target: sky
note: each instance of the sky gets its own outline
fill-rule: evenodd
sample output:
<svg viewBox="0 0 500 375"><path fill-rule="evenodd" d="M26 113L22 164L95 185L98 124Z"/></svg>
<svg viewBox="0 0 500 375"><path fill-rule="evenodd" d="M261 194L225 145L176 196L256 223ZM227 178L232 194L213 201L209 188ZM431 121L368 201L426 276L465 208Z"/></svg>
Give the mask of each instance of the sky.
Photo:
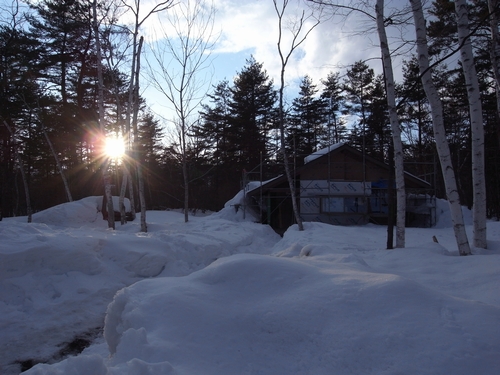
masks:
<svg viewBox="0 0 500 375"><path fill-rule="evenodd" d="M437 206L438 222L434 228L407 228L405 249L385 250L386 227L373 225L346 227L306 222L304 232L292 225L281 238L268 226L257 223L249 211L235 211L234 205L241 202L241 191L218 213L191 216L185 224L183 214L175 211L147 211L148 233L141 233L139 219L110 231L98 210L102 197L89 197L33 214L33 223L27 223L26 217L4 218L0 225L0 374L18 375L23 365L27 375L232 375L237 374L286 375L380 375L413 374L496 375L500 373L500 221L488 221L488 250L473 248L473 256L458 257L447 203L439 200ZM464 209L467 233L472 232L470 211ZM89 345L80 353L72 349L85 342Z"/></svg>
<svg viewBox="0 0 500 375"><path fill-rule="evenodd" d="M277 51L278 31L278 20L272 0L255 0L244 2L236 0L213 0L216 11L214 22L214 32L219 37L211 53L213 75L210 82L214 85L226 79L231 83L236 75L242 70L248 58L252 56L260 63L277 85L280 81L281 62ZM307 37L305 41L292 55L285 71L286 99L289 103L297 94L300 81L307 73L321 89L320 80L326 78L329 72L339 71L342 75L348 66L359 60L364 60L378 73L382 72L375 22L362 14L355 13L346 18L336 16L330 18L330 10L323 13L322 21ZM164 98L149 86L145 92L152 109L161 114L168 113L165 109L166 104ZM284 19L288 22L304 10L306 15L310 15L310 9L304 5L303 1L291 0L288 6ZM153 30L157 29L158 18L151 18L144 26L143 31L147 40L159 38ZM401 44L400 30L393 27L387 30L393 48ZM400 0L386 1L387 14L391 9L399 8L407 3ZM290 32L285 28L283 32L283 52L289 52ZM401 76L401 56L395 56L394 67L396 79ZM307 23L306 31L312 24L312 18ZM164 17L161 22L166 25ZM412 32L406 29L405 34Z"/></svg>
<svg viewBox="0 0 500 375"><path fill-rule="evenodd" d="M212 4L216 10L213 20L214 26L211 38L215 43L211 50L210 63L200 79L205 81L200 93L210 92L212 86L226 79L231 83L236 75L241 71L251 56L261 63L275 84L279 85L281 64L277 50L278 32L278 20L272 0L253 0L244 2L237 0L206 0L206 4ZM322 21L308 36L305 41L292 55L286 68L285 79L285 99L288 104L297 96L300 81L305 75L309 75L321 90L320 80L326 78L329 72L337 71L343 74L348 66L359 60L364 60L378 73L382 72L378 42L374 21L365 15L355 12L346 18L337 16L331 17L328 8L323 14ZM161 37L160 24L166 29L168 37L174 35L166 17L173 15L177 6L158 16L153 14L142 25L140 32L146 39L142 64L141 90L151 110L165 120L170 121L175 117L172 106L161 92L155 89L147 72L148 63L156 66L151 50L155 48L155 44ZM306 15L310 15L310 10L302 0L290 0L284 19L286 24L304 10ZM411 29L399 30L393 26L387 28L392 50L401 45L402 34L405 39L412 39L413 33ZM394 9L399 9L409 4L402 0L386 0L386 16ZM409 52L405 46L403 56L395 56L393 61L396 80L401 78L401 61ZM157 2L156 0L141 0L141 20ZM290 31L285 27L283 31L284 42L282 46L285 53L289 51ZM120 16L120 22L130 25L132 20L130 13ZM170 70L175 66L170 63L167 55L163 59ZM11 4L12 0L0 0L2 7ZM311 18L306 25L306 31L312 24ZM373 15L374 9L367 9ZM181 0L185 3L192 0Z"/></svg>

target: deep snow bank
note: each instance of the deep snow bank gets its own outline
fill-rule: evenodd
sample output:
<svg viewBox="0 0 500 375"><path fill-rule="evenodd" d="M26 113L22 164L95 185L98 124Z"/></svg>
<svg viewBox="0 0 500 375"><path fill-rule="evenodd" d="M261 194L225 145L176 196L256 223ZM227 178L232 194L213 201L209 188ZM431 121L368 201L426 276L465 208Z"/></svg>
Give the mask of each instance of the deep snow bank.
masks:
<svg viewBox="0 0 500 375"><path fill-rule="evenodd" d="M33 223L42 223L50 225L60 225L69 227L92 226L97 226L101 227L108 225L102 218L102 196L91 196L75 201L61 204L39 212L34 214L32 218ZM124 204L126 212L130 212L131 208L129 198L124 198ZM113 195L113 203L116 211L119 206L119 197Z"/></svg>
<svg viewBox="0 0 500 375"><path fill-rule="evenodd" d="M22 218L6 218L0 222L0 374L18 375L19 367L14 361L50 361L64 343L72 342L74 337L103 326L106 308L116 292L124 287L144 278L167 276L182 276L203 268L219 258L237 253L269 252L269 247L280 239L269 227L243 221L238 222L216 217L191 217L189 223L184 223L182 214L170 211L147 211L149 233L141 233L138 219L123 226L118 224L115 231L109 229L97 209L102 197L89 197L79 201L63 204L35 214L30 225ZM231 218L231 211L225 216Z"/></svg>
<svg viewBox="0 0 500 375"><path fill-rule="evenodd" d="M221 259L204 269L185 277L153 279L141 281L119 292L109 307L106 319L105 337L112 356L108 358L91 355L82 355L52 366L40 365L25 374L34 375L85 374L92 367L93 375L228 374L399 374L496 374L500 372L500 364L498 360L500 327L491 323L500 319L500 309L492 306L445 296L399 276L375 272L356 258L339 254L330 258L330 266L325 268L322 262L305 262L295 259L253 255L237 255Z"/></svg>

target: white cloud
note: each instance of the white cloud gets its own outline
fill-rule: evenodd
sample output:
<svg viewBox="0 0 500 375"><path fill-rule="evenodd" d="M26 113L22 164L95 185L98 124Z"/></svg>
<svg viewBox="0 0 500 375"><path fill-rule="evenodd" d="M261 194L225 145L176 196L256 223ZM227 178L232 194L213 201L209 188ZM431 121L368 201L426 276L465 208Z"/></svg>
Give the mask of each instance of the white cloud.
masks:
<svg viewBox="0 0 500 375"><path fill-rule="evenodd" d="M278 33L278 20L272 0L257 0L242 2L238 0L213 0L216 9L215 22L215 33L220 32L220 37L213 51L215 73L213 79L214 84L224 79L231 79L244 67L245 59L253 55L258 62L262 63L275 84L279 84L281 64L277 49ZM381 73L380 52L377 47L378 39L374 21L365 16L355 13L346 20L339 17L328 20L322 23L310 33L306 40L293 54L286 68L286 83L288 96L295 97L300 79L307 74L312 78L314 83L320 86L320 80L326 78L328 73L332 71L345 72L345 68L359 60L365 60L377 73ZM287 17L297 16L302 9L308 10L302 1L292 0L287 11ZM284 41L282 45L286 54L289 50L290 31L284 28L283 33ZM157 21L155 16L154 21L148 20L143 31L151 35ZM396 60L394 69L401 69L400 65ZM390 3L396 7L400 0ZM395 71L396 77L400 76L399 72ZM300 3L303 8L298 8Z"/></svg>
<svg viewBox="0 0 500 375"><path fill-rule="evenodd" d="M360 59L378 59L380 54L376 47L377 37L375 33L368 35L355 35L355 32L369 27L371 22L354 14L347 22L338 18L331 19L321 24L311 32L304 43L293 54L286 68L286 77L287 85L292 86L302 77L307 74L312 77L315 83L319 84L321 79L326 77L328 72L340 70ZM258 0L244 3L234 0L216 0L216 6L218 10L216 23L223 33L214 53L218 55L217 64L226 65L224 60L232 54L248 51L248 57L252 54L258 62L262 62L271 77L278 83L281 65L277 49L278 27L278 19L271 0ZM293 13L298 14L297 2L289 4L288 15L293 17ZM380 71L380 61L372 60L370 65ZM282 45L285 52L289 51L289 45L285 41ZM289 40L290 32L285 29L283 33ZM234 67L233 72L241 70L242 66Z"/></svg>

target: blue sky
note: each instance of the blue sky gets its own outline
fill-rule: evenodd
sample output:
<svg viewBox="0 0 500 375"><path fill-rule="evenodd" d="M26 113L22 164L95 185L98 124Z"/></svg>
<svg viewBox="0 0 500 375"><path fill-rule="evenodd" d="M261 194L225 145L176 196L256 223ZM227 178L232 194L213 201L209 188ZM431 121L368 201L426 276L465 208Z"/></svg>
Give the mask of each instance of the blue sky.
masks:
<svg viewBox="0 0 500 375"><path fill-rule="evenodd" d="M253 55L258 62L262 63L271 78L278 84L281 65L277 51L278 21L272 0L203 0L207 2L213 2L216 12L214 23L214 34L220 35L212 52L213 61L211 82L212 86L225 79L231 82L238 72L244 67L246 59ZM379 59L378 38L373 20L359 14L354 14L346 19L335 17L324 22L315 28L298 50L294 53L286 69L286 90L287 100L291 101L296 95L300 79L307 73L320 88L320 79L325 78L330 71L345 72L346 67L358 60L365 60L377 73L381 73L381 63ZM143 77L142 82L143 94L153 111L168 119L173 117L172 111L167 108L165 98L151 87ZM140 32L149 42L153 39L159 24L166 25L166 19L152 16L144 24ZM308 11L303 0L290 0L286 17L294 17L303 10ZM145 15L159 0L141 0L141 16ZM407 1L397 0L386 0L386 8L401 7L400 4L407 5ZM395 60L394 68L396 78L401 76L401 57ZM389 30L388 34L393 36L395 45L400 43L397 30ZM11 4L14 0L0 0L0 4ZM288 52L286 38L282 48ZM126 15L119 20L127 24ZM289 32L285 28L284 33L285 37L290 36ZM367 2L373 5L374 1ZM179 0L185 2L189 0Z"/></svg>
<svg viewBox="0 0 500 375"><path fill-rule="evenodd" d="M236 74L244 67L246 59L253 55L257 61L262 63L275 84L279 83L280 62L277 50L278 30L278 20L272 0L255 0L243 2L236 0L213 0L217 11L215 18L215 29L221 33L212 53L213 59L213 70L212 85L224 79L232 81ZM287 99L291 100L295 97L300 79L307 73L319 87L321 78L325 78L330 71L344 72L346 67L358 60L365 60L377 73L381 72L380 52L378 48L378 39L374 22L363 15L354 14L346 20L341 18L331 18L315 28L298 50L296 50L287 66L286 73ZM148 89L146 96L154 111L160 112L167 117L169 116L160 103L165 103L160 94ZM296 16L302 10L308 11L303 2L291 0L288 9L287 17ZM153 21L142 30L146 33L153 29L156 21ZM388 7L397 5L402 1L387 1ZM398 59L395 65L396 77L400 76ZM289 36L289 30L284 30L285 37ZM396 36L397 31L393 30L391 35ZM283 50L288 50L285 43Z"/></svg>

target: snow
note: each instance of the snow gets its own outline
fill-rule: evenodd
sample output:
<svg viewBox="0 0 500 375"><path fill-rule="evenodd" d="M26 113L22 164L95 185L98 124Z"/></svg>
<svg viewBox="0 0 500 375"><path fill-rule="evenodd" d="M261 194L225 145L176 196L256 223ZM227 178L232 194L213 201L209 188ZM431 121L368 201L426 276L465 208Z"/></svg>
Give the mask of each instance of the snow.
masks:
<svg viewBox="0 0 500 375"><path fill-rule="evenodd" d="M0 224L0 374L19 374L22 365L41 362L22 374L37 375L99 375L228 374L468 374L497 375L500 371L500 222L488 222L488 250L474 249L474 256L458 257L446 203L438 202L438 226L429 229L407 228L406 249L385 250L386 228L373 225L346 227L306 222L304 232L293 226L281 238L268 227L257 223L239 205L242 195L241 191L223 210L208 216L191 216L187 224L182 213L171 211L147 211L148 233L140 233L139 219L111 231L98 211L100 196L58 206L34 215L31 225L24 218L6 218ZM73 340L83 336L93 343L79 354L67 355L63 349ZM471 237L470 212L465 209L468 233Z"/></svg>
<svg viewBox="0 0 500 375"><path fill-rule="evenodd" d="M312 154L305 157L304 160L304 164L306 164L340 147L344 145L346 143L342 142L338 142L340 143L333 144L326 147L317 151Z"/></svg>

